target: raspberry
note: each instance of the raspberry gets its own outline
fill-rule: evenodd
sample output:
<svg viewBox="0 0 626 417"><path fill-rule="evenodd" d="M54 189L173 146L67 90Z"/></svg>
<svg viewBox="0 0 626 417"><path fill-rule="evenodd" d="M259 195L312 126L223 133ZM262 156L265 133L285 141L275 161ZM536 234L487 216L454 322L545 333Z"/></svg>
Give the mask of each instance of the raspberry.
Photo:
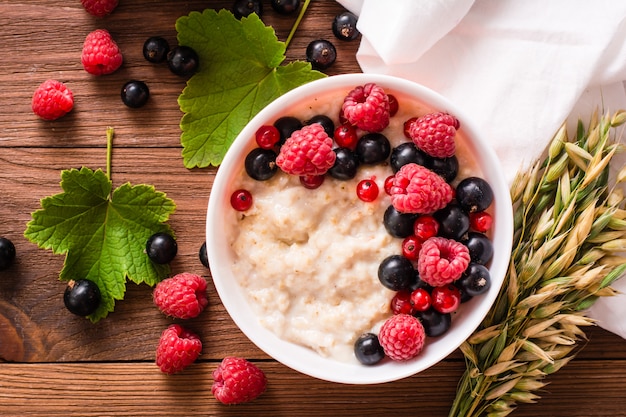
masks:
<svg viewBox="0 0 626 417"><path fill-rule="evenodd" d="M468 267L470 260L470 256L468 248L459 242L441 237L432 237L425 241L422 246L419 256L417 268L421 279L428 284L435 287L449 284L457 280Z"/></svg>
<svg viewBox="0 0 626 417"><path fill-rule="evenodd" d="M255 399L265 391L267 384L267 380L265 374L256 366L245 359L236 357L225 357L213 374L214 381L211 388L211 392L217 400L224 404L237 404L251 401Z"/></svg>
<svg viewBox="0 0 626 417"><path fill-rule="evenodd" d="M414 163L410 163L401 167L395 175L392 186L390 190L392 204L395 209L402 213L429 214L434 212L446 206L453 199L454 191L450 185L441 177L432 171L420 165Z"/></svg>
<svg viewBox="0 0 626 417"><path fill-rule="evenodd" d="M317 123L313 123L293 132L282 146L279 154L276 159L276 163L284 172L294 175L324 175L334 164L336 155L332 148L333 144L333 140L328 135L321 124Z"/></svg>
<svg viewBox="0 0 626 417"><path fill-rule="evenodd" d="M189 273L181 273L160 282L156 285L153 294L153 300L156 306L165 314L169 316L181 319L187 319L197 317L208 304L208 300L206 291L207 287L207 283L205 279L197 275Z"/></svg>
<svg viewBox="0 0 626 417"><path fill-rule="evenodd" d="M387 319L380 328L379 336L379 341L386 354L391 360L402 361L408 360L418 355L423 348L425 341L425 330L419 319L409 314L396 314Z"/></svg>
<svg viewBox="0 0 626 417"><path fill-rule="evenodd" d="M439 112L435 112L420 117L412 123L409 128L409 134L415 145L428 154L437 158L445 158L453 156L456 150L455 141L455 136L459 123L455 117L447 113Z"/></svg>
<svg viewBox="0 0 626 417"><path fill-rule="evenodd" d="M70 89L60 82L55 80L50 79L43 82L35 91L32 98L32 110L40 117L46 120L55 120L63 116L72 110L74 102L73 95Z"/></svg>
<svg viewBox="0 0 626 417"><path fill-rule="evenodd" d="M118 4L118 0L81 0L81 3L87 12L94 16L99 17L105 16L109 14L116 8Z"/></svg>
<svg viewBox="0 0 626 417"><path fill-rule="evenodd" d="M156 352L156 363L163 373L173 374L183 370L197 359L201 352L202 344L198 336L192 332L185 329L176 323L164 330L160 338Z"/></svg>
<svg viewBox="0 0 626 417"><path fill-rule="evenodd" d="M390 115L389 99L383 88L373 83L368 83L363 86L358 86L348 93L344 100L342 107L342 112L347 121L352 124L363 130L371 132L380 132L388 126Z"/></svg>
<svg viewBox="0 0 626 417"><path fill-rule="evenodd" d="M123 57L120 49L107 30L103 29L98 29L88 34L84 42L81 59L82 65L87 72L94 75L101 75L110 74L117 70L122 65Z"/></svg>

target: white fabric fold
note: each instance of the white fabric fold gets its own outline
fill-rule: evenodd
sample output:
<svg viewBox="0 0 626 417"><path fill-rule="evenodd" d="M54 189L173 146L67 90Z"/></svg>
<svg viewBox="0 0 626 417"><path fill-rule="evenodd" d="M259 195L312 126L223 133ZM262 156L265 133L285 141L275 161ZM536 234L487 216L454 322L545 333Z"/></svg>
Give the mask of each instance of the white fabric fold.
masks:
<svg viewBox="0 0 626 417"><path fill-rule="evenodd" d="M398 0L387 2L376 0L336 0L359 16L358 27L362 34L357 59L363 72L389 74L413 80L438 92L456 104L481 130L498 155L508 180L535 160L564 120L588 120L595 109L614 111L626 107L626 1L604 0L589 1L585 0L434 0L430 1ZM605 328L626 338L626 294L602 299L588 312ZM620 279L615 286L626 292L626 279ZM617 161L623 165L624 157Z"/></svg>

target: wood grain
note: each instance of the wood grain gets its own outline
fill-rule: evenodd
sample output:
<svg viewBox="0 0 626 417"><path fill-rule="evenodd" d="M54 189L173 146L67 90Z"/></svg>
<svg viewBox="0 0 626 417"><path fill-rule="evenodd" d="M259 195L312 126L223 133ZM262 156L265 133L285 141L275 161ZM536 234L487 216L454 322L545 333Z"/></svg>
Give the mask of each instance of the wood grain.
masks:
<svg viewBox="0 0 626 417"><path fill-rule="evenodd" d="M0 43L8 53L0 67L0 233L14 241L18 255L16 264L0 274L0 416L187 416L204 415L247 416L388 415L411 414L446 416L465 365L459 351L424 373L396 382L373 386L348 386L319 381L283 367L257 348L236 327L222 305L212 283L210 273L199 261L198 250L204 239L206 207L216 168L187 169L182 166L179 123L181 115L176 99L186 83L162 66L147 63L140 54L144 39L159 34L176 43L175 21L178 17L206 7L229 8L232 1L122 0L113 15L100 19L87 15L78 1L0 0ZM199 273L209 280L209 310L184 324L201 335L204 346L200 360L184 373L171 377L163 376L153 363L155 346L161 331L174 320L164 317L152 304L150 287L129 283L125 299L117 303L114 313L96 325L67 313L61 299L65 284L57 279L64 257L37 248L22 235L41 198L59 192L60 170L83 166L105 168L105 127L116 128L113 156L113 185L150 183L178 203L170 222L178 237L179 251L171 269ZM626 416L626 346L624 340L599 328L590 328L575 361L551 378L539 404L520 406L517 416ZM219 406L210 394L210 374L218 362L226 355L246 356L265 370L271 383L266 394L251 404L233 407ZM118 73L94 78L81 69L80 53L84 36L96 27L109 29L124 51L125 63ZM30 109L31 95L37 85L49 77L66 82L75 93L76 109L61 120L49 123L38 119ZM332 17L344 9L332 0L314 0L287 52L287 61L303 58L307 43L314 38L332 38L331 25ZM125 109L119 97L120 86L131 77L146 80L153 95L148 105L140 109ZM360 71L355 55L359 43L333 40L338 49L338 62L327 71L329 75ZM278 38L284 41L294 18L276 15L265 0L264 21L275 28Z"/></svg>

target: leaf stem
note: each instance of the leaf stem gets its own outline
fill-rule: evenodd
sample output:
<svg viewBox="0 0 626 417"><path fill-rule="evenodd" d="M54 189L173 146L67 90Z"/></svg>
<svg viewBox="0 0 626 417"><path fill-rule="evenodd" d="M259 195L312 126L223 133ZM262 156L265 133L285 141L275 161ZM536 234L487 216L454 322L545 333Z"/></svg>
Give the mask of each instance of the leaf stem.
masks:
<svg viewBox="0 0 626 417"><path fill-rule="evenodd" d="M106 133L107 143L106 166L106 175L107 179L111 180L111 172L112 150L112 143L114 135L114 128L112 127L107 127Z"/></svg>
<svg viewBox="0 0 626 417"><path fill-rule="evenodd" d="M298 16L292 27L290 32L285 42L286 50L289 46L290 42L295 34L296 31L309 5L310 1L311 0L305 0L300 11Z"/></svg>

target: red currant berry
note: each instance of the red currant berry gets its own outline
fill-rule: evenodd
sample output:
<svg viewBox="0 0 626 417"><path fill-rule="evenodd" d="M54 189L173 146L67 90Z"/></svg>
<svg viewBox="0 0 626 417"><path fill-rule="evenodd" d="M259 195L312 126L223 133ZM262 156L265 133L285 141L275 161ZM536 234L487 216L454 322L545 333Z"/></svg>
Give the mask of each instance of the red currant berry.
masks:
<svg viewBox="0 0 626 417"><path fill-rule="evenodd" d="M235 210L240 211L245 211L249 209L252 205L253 200L250 192L246 190L242 189L238 189L232 194L230 199L231 205Z"/></svg>
<svg viewBox="0 0 626 417"><path fill-rule="evenodd" d="M379 194L379 189L377 183L372 179L366 179L360 181L357 185L357 190L356 188L357 195L362 201L366 202L370 202L375 201Z"/></svg>
<svg viewBox="0 0 626 417"><path fill-rule="evenodd" d="M387 195L391 195L391 190L395 176L393 175L391 175L387 177L384 182L384 190Z"/></svg>
<svg viewBox="0 0 626 417"><path fill-rule="evenodd" d="M399 108L399 104L397 99L394 95L388 94L389 106L389 113L390 117L392 117L398 112Z"/></svg>
<svg viewBox="0 0 626 417"><path fill-rule="evenodd" d="M410 301L412 305L414 310L421 312L428 310L431 306L431 296L427 290L423 288L418 288L413 291L410 296Z"/></svg>
<svg viewBox="0 0 626 417"><path fill-rule="evenodd" d="M397 292L392 299L390 306L393 314L413 314L413 307L410 300L411 292L402 290Z"/></svg>
<svg viewBox="0 0 626 417"><path fill-rule="evenodd" d="M339 117L339 121L341 125L348 124L350 123L348 121L344 114L343 109L340 109L338 117Z"/></svg>
<svg viewBox="0 0 626 417"><path fill-rule="evenodd" d="M491 215L486 212L482 211L480 212L474 212L470 213L469 217L470 221L470 227L474 230L483 233L487 232L491 228L493 220Z"/></svg>
<svg viewBox="0 0 626 417"><path fill-rule="evenodd" d="M415 236L423 242L432 237L436 236L439 230L439 223L433 216L429 215L422 215L415 220L414 227L414 232Z"/></svg>
<svg viewBox="0 0 626 417"><path fill-rule="evenodd" d="M346 123L337 127L334 132L333 138L339 147L343 147L351 149L355 149L356 145L358 141L357 131L356 127Z"/></svg>
<svg viewBox="0 0 626 417"><path fill-rule="evenodd" d="M263 125L256 131L255 136L256 141L259 147L263 149L271 149L279 142L280 138L280 134L278 130L275 126L271 125Z"/></svg>
<svg viewBox="0 0 626 417"><path fill-rule="evenodd" d="M451 313L457 310L457 309L461 303L461 294L459 288L452 284L433 288L431 295L431 300L433 308L441 313Z"/></svg>
<svg viewBox="0 0 626 417"><path fill-rule="evenodd" d="M325 177L324 175L303 175L305 176L300 176L300 181L303 186L308 189L315 189L321 186L324 181Z"/></svg>
<svg viewBox="0 0 626 417"><path fill-rule="evenodd" d="M410 133L411 126L418 118L419 117L414 117L405 121L403 127L403 131L406 138L411 139L412 139Z"/></svg>
<svg viewBox="0 0 626 417"><path fill-rule="evenodd" d="M402 245L402 252L403 256L412 261L417 261L419 257L419 253L421 249L422 245L422 241L421 241L415 236L408 236L403 240Z"/></svg>

